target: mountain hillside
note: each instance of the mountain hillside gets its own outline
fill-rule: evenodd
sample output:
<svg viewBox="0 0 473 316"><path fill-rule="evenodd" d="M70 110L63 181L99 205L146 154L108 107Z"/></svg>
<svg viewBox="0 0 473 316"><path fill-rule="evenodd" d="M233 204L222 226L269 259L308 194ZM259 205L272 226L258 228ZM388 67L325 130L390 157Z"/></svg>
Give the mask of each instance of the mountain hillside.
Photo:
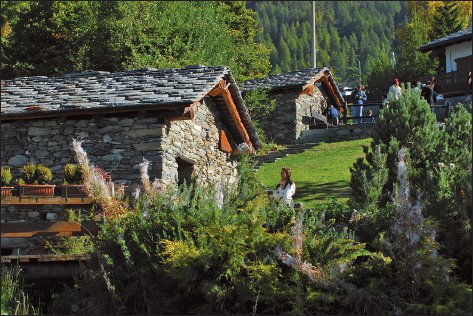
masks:
<svg viewBox="0 0 473 316"><path fill-rule="evenodd" d="M405 3L401 1L346 1L342 2L334 1L318 1L316 5L317 65L331 67L337 79L343 84L353 84L358 80L359 74L358 66L360 60L362 72L366 66L367 56L377 48L383 46L393 50L397 44L395 40L395 26L406 23L407 17L407 8ZM303 68L311 67L311 6L310 1L247 1L247 7L255 10L257 18L264 30L257 39L271 49L271 55L272 73L280 73Z"/></svg>

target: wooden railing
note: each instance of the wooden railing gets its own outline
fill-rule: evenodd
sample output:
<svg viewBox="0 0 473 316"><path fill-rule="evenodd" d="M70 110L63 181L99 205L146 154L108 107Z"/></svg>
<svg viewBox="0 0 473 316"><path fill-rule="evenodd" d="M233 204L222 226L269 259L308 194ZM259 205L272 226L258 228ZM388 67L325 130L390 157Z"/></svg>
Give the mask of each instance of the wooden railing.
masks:
<svg viewBox="0 0 473 316"><path fill-rule="evenodd" d="M472 86L472 74L471 70L460 70L454 72L438 74L435 78L435 89L437 92L446 96L460 95L471 94Z"/></svg>

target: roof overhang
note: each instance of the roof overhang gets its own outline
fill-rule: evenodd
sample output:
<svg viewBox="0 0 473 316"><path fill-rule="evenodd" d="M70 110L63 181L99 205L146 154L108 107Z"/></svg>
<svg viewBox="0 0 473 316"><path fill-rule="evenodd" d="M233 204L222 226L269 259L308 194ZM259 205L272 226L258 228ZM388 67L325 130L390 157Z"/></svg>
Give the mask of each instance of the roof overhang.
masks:
<svg viewBox="0 0 473 316"><path fill-rule="evenodd" d="M440 49L456 44L458 44L467 41L472 41L472 34L470 33L471 34L467 34L455 38L439 42L431 44L429 44L419 47L418 51L425 52Z"/></svg>
<svg viewBox="0 0 473 316"><path fill-rule="evenodd" d="M91 115L100 115L124 113L129 113L147 111L151 111L159 113L159 116L163 118L167 118L171 120L180 120L191 119L195 116L191 107L194 103L185 102L185 103L160 104L158 107L156 104L141 104L138 106L130 106L92 109L88 108L80 109L69 109L50 111L43 111L37 108L37 107L25 112L8 114L9 113L0 114L0 121L7 121L33 119L39 119L67 117L73 117Z"/></svg>

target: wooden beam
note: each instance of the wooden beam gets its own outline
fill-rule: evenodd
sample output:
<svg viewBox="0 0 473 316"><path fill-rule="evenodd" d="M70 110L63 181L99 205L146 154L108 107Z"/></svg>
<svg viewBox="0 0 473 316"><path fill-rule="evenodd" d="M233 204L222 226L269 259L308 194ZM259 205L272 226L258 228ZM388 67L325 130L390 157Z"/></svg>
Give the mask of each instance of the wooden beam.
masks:
<svg viewBox="0 0 473 316"><path fill-rule="evenodd" d="M324 75L321 79L321 80L326 86L330 92L333 100L336 104L338 108L338 109L340 112L340 108L342 108L342 103L341 105L340 101L336 95L336 94L333 87L332 86L326 75Z"/></svg>
<svg viewBox="0 0 473 316"><path fill-rule="evenodd" d="M99 233L99 228L95 222L91 221L83 221L81 222L12 222L2 223L0 226L0 236L3 238L20 238L22 237L27 238L39 235L54 235L58 236L83 235L91 234L95 236Z"/></svg>
<svg viewBox="0 0 473 316"><path fill-rule="evenodd" d="M220 131L219 148L219 149L223 151L223 152L230 153L232 152L232 148L230 143L224 130L223 129Z"/></svg>
<svg viewBox="0 0 473 316"><path fill-rule="evenodd" d="M312 79L306 84L302 87L302 89L303 91L312 85L313 86L315 82L317 82L326 75L322 72L313 77L313 79Z"/></svg>
<svg viewBox="0 0 473 316"><path fill-rule="evenodd" d="M20 263L33 262L56 262L77 261L90 260L90 255L88 254L37 254L35 255L15 255L1 256L1 263L22 262Z"/></svg>
<svg viewBox="0 0 473 316"><path fill-rule="evenodd" d="M52 197L13 197L6 199L2 199L1 202L2 205L85 205L92 204L95 200L91 197L72 197L68 198L56 196Z"/></svg>
<svg viewBox="0 0 473 316"><path fill-rule="evenodd" d="M306 94L312 96L314 95L314 86L313 84L307 87L299 93L302 94Z"/></svg>
<svg viewBox="0 0 473 316"><path fill-rule="evenodd" d="M183 113L182 111L190 105L189 103L179 103L175 104L161 105L146 104L134 106L128 106L111 108L89 109L64 110L48 111L42 111L28 112L16 114L1 114L0 121L6 121L30 119L47 118L69 117L78 116L86 116L90 115L92 116L99 115L123 113L147 111L162 112L161 116L177 116L176 113Z"/></svg>
<svg viewBox="0 0 473 316"><path fill-rule="evenodd" d="M186 107L182 113L172 117L173 116L169 117L170 122L171 121L182 120L193 120L195 116L195 114L194 110L190 107Z"/></svg>
<svg viewBox="0 0 473 316"><path fill-rule="evenodd" d="M230 92L226 85L225 80L221 80L209 93L209 95L214 96L221 95L223 98L227 106L233 120L236 124L237 129L244 140L249 146L251 152L255 151L251 142L248 134L245 128L237 109Z"/></svg>

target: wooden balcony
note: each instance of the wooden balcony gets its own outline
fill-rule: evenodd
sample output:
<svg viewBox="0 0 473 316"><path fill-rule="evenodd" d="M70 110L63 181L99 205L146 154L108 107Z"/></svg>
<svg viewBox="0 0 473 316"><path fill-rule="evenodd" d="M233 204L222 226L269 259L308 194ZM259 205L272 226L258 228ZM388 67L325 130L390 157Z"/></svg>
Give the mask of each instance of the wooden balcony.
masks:
<svg viewBox="0 0 473 316"><path fill-rule="evenodd" d="M465 70L459 70L454 72L446 73L442 73L438 74L435 78L435 89L437 93L441 94L445 97L458 96L463 95L467 95L472 93L472 74L471 70L467 69Z"/></svg>

